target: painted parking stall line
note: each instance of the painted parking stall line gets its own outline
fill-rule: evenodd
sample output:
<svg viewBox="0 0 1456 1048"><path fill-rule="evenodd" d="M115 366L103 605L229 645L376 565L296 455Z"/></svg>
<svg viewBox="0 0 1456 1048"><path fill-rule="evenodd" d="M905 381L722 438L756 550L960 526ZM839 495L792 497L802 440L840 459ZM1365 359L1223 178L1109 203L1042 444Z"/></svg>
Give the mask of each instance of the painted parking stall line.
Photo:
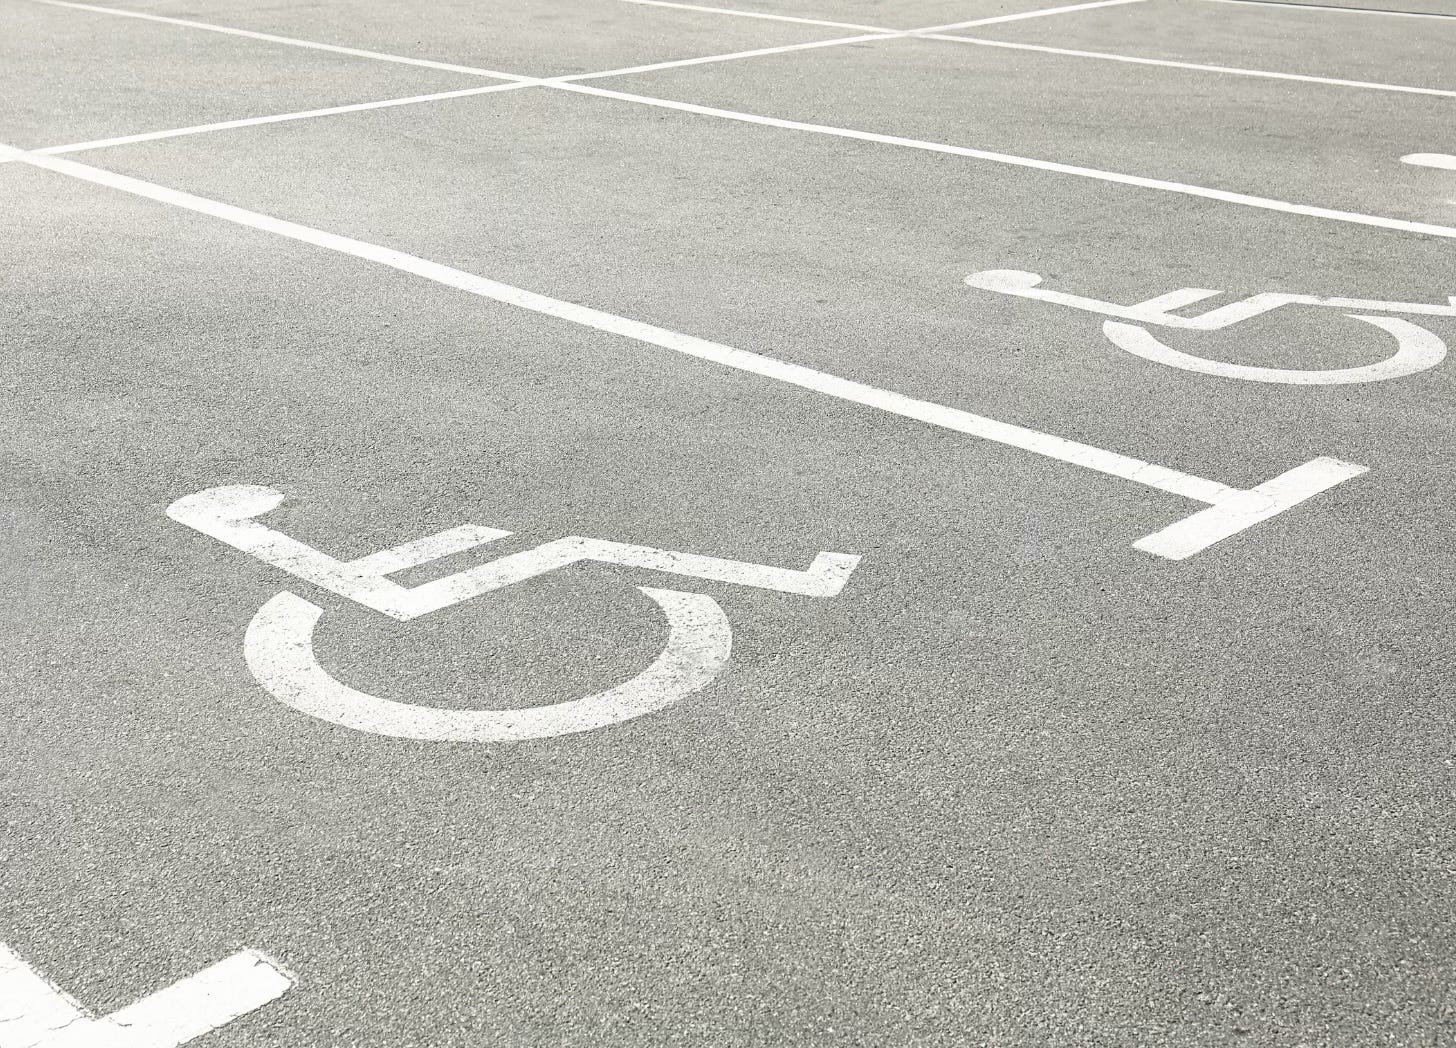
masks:
<svg viewBox="0 0 1456 1048"><path fill-rule="evenodd" d="M1209 2L1287 10L1304 13L1334 13L1352 15L1369 15L1413 18L1456 19L1456 14L1447 14L1431 12L1404 11L1318 3L1307 0L1203 0Z"/></svg>
<svg viewBox="0 0 1456 1048"><path fill-rule="evenodd" d="M173 1048L188 1043L278 999L292 989L294 978L260 951L246 949L101 1018L93 1015L4 944L0 942L0 1048Z"/></svg>
<svg viewBox="0 0 1456 1048"><path fill-rule="evenodd" d="M0 155L63 175L379 264L498 302L656 346L725 367L754 374L884 412L1010 446L1208 504L1216 504L1240 494L1240 489L1122 454L835 376L824 372L524 290L399 251L331 233L59 157L34 154L0 144Z"/></svg>
<svg viewBox="0 0 1456 1048"><path fill-rule="evenodd" d="M907 30L891 30L848 37L656 63L613 70L544 79L241 30L225 26L64 0L29 0L36 3L142 19L377 60L402 63L513 81L524 86L538 86L764 126L921 150L1105 182L1184 195L1258 209L1445 238L1456 238L1456 227L1312 205L1253 194L951 144L791 120L602 88L584 81L673 68L872 41L912 38L932 39L948 31L1139 2L1147 0L1102 0ZM14 151L0 150L0 163L15 159ZM68 147L50 147L50 152L65 152ZM1249 2L1245 0L1218 0L1222 2ZM170 137L155 132L152 137Z"/></svg>

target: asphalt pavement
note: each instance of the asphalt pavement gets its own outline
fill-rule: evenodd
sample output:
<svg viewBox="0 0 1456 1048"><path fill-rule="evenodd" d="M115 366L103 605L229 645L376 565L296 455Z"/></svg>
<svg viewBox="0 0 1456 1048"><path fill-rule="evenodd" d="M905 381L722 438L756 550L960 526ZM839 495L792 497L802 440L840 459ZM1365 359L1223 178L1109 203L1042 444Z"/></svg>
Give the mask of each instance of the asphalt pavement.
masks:
<svg viewBox="0 0 1456 1048"><path fill-rule="evenodd" d="M1456 8L1447 0L1103 0L429 1L114 0L106 5L0 0L0 333L5 355L0 470L0 1048L407 1046L797 1048L1436 1048L1456 1044L1456 748L1451 341L1456 330Z"/></svg>

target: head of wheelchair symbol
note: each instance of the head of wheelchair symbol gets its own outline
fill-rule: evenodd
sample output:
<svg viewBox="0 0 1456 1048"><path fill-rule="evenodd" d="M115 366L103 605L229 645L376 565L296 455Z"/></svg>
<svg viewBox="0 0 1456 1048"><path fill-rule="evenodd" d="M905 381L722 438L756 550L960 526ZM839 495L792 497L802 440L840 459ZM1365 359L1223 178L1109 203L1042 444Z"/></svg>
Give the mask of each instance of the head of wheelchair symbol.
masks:
<svg viewBox="0 0 1456 1048"><path fill-rule="evenodd" d="M1038 301L1114 318L1103 321L1102 332L1116 347L1153 362L1207 375L1251 381L1303 385L1354 384L1398 378L1432 368L1443 360L1448 350L1443 340L1429 329L1390 313L1451 319L1456 316L1456 295L1446 305L1264 292L1191 316L1175 312L1223 293L1212 289L1182 287L1130 306L1044 289L1040 274L1017 270L986 270L965 277L968 287ZM1308 370L1248 366L1207 359L1169 347L1148 330L1148 326L1203 332L1219 330L1286 306L1310 306L1336 309L1395 338L1398 347L1391 356L1371 364L1338 369Z"/></svg>
<svg viewBox="0 0 1456 1048"><path fill-rule="evenodd" d="M512 742L588 732L664 709L709 686L729 663L732 631L723 609L710 594L642 586L636 589L658 608L667 621L667 638L661 653L644 670L617 686L585 697L511 710L442 709L380 697L351 688L328 673L314 653L313 634L324 609L289 590L276 594L255 613L245 633L244 652L250 671L261 686L284 704L320 719L363 732L429 741ZM285 500L282 492L258 485L214 487L179 499L166 510L171 519L248 554L304 582L397 620L405 622L578 562L595 561L695 579L755 587L819 599L840 593L860 560L858 556L821 551L803 571L568 535L410 588L391 580L391 575L504 538L511 532L467 524L352 560L341 561L258 521Z"/></svg>

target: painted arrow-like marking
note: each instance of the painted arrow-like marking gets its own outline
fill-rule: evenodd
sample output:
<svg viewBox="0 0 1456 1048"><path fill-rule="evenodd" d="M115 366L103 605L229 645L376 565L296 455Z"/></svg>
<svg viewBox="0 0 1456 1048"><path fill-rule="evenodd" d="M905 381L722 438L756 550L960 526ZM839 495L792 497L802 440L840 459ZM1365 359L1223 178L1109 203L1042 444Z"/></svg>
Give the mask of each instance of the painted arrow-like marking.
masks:
<svg viewBox="0 0 1456 1048"><path fill-rule="evenodd" d="M176 1048L282 996L293 986L293 978L267 957L254 950L241 951L109 1015L96 1017L51 983L4 944L0 942L0 1048Z"/></svg>

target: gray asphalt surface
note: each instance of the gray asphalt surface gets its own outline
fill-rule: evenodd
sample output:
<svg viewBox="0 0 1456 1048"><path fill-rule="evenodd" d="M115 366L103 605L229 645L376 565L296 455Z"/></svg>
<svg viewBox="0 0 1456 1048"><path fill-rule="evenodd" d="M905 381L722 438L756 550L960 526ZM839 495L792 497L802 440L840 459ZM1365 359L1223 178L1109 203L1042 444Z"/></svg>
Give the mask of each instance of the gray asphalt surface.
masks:
<svg viewBox="0 0 1456 1048"><path fill-rule="evenodd" d="M1456 291L1453 239L608 98L529 88L77 151L77 162L415 255L525 289L1248 488L1324 454L1371 470L1179 563L1134 551L1132 543L1201 507L1176 495L467 294L365 261L15 162L0 162L4 386L0 633L0 939L99 1014L116 1009L246 946L264 951L297 975L288 995L197 1040L209 1046L674 1046L1435 1048L1456 1043L1453 630L1452 365L1367 385L1278 385L1197 374L1132 357L1103 338L1096 315L965 287L982 269L1034 270L1057 290L1129 305L1184 286L1440 303ZM590 81L656 99L977 149L1436 226L1456 226L1456 172L1402 164L1407 152L1456 153L1456 99L900 37L684 66ZM0 0L0 142L26 149L487 85L476 76L121 16L127 10L519 75L559 76L852 36L857 30L602 0L419 4L121 0L111 12ZM842 594L821 600L591 563L567 568L407 624L387 620L168 520L175 498L223 484L271 484L289 497L265 522L345 560L466 522L515 536L401 577L410 584L571 533L800 569L822 549L864 557ZM640 585L710 592L733 624L733 659L714 684L665 710L593 732L512 744L428 742L364 734L295 712L260 688L243 659L244 628L262 603L287 588L322 606L318 659L356 689L444 708L513 709L609 689L657 655L666 628ZM1456 91L1456 20L1178 0L1149 1L954 30L983 40ZM1388 336L1331 310L1286 309L1218 332L1166 335L1177 349L1239 364L1306 369L1358 367L1389 353ZM1044 9L1040 0L731 0L715 7L901 29ZM1342 3L1441 13L1448 0ZM1456 318L1412 318L1449 343Z"/></svg>

